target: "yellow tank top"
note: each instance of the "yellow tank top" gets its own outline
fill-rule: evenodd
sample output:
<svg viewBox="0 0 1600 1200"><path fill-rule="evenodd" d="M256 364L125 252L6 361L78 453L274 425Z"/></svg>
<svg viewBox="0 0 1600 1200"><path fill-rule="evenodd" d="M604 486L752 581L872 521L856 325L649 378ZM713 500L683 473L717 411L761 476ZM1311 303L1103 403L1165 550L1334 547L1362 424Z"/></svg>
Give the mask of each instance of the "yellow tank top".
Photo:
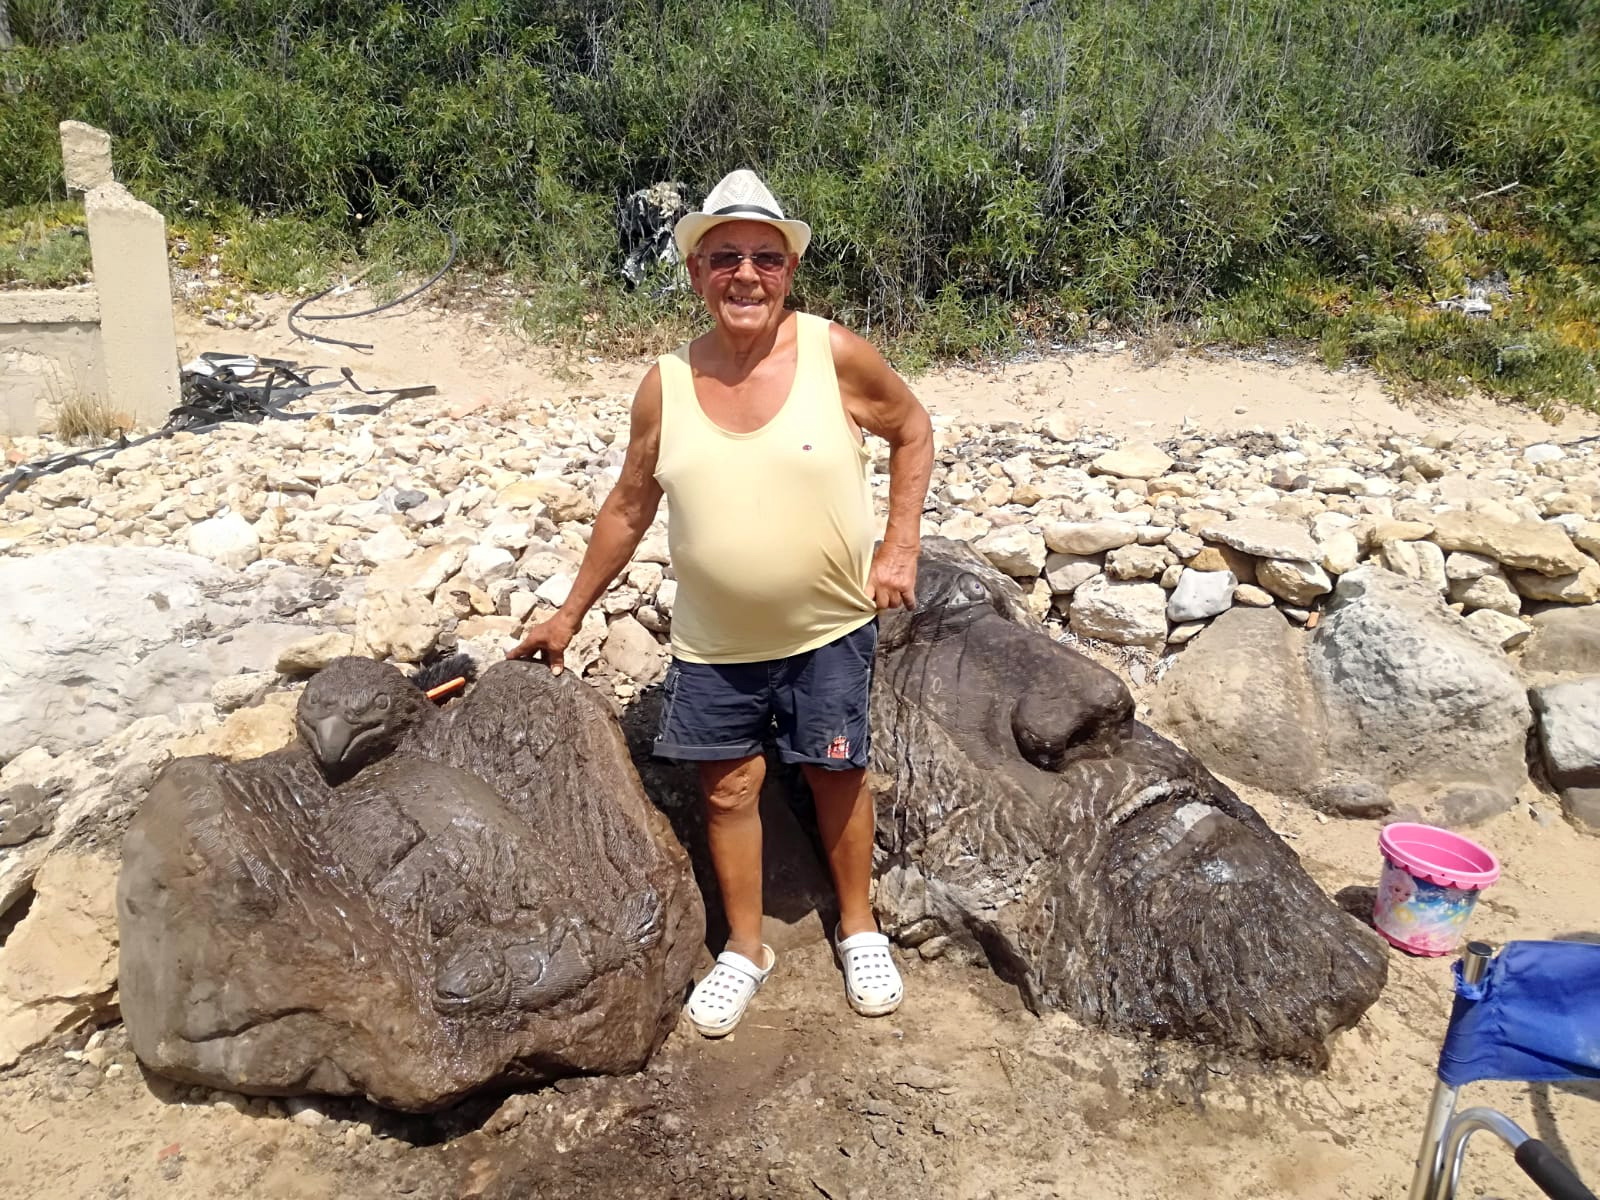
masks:
<svg viewBox="0 0 1600 1200"><path fill-rule="evenodd" d="M781 409L759 430L741 434L722 429L707 416L696 395L687 345L659 359L662 393L661 430L656 477L667 497L669 552L679 587L671 620L673 654L684 661L715 664L765 661L814 650L868 623L877 611L867 588L873 543L873 508L867 478L868 456L843 408L831 352L828 320L796 313L797 364L792 389Z"/></svg>

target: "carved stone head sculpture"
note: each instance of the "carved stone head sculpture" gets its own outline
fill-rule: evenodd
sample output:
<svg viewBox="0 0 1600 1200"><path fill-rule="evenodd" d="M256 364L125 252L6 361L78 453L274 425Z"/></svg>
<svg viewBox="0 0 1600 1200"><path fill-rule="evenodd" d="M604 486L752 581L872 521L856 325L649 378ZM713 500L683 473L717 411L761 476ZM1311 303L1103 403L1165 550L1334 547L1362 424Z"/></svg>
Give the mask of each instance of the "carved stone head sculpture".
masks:
<svg viewBox="0 0 1600 1200"><path fill-rule="evenodd" d="M1132 696L1115 675L1047 636L1029 619L1016 587L962 544L928 539L919 571L919 612L885 617L873 703L873 769L879 821L879 903L890 925L916 941L942 931L1012 981L1034 1008L1061 1008L1108 1026L1212 1042L1247 1052L1322 1061L1326 1035L1355 1021L1375 999L1386 977L1386 956L1378 937L1334 905L1309 878L1295 855L1254 812L1191 756L1134 720Z"/></svg>

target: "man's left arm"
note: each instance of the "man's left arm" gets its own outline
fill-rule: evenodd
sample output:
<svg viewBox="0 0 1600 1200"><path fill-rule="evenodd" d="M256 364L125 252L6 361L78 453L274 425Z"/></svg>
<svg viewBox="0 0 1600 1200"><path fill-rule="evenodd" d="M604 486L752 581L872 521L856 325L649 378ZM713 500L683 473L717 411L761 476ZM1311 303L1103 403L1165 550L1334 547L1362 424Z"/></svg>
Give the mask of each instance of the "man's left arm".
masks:
<svg viewBox="0 0 1600 1200"><path fill-rule="evenodd" d="M885 439L890 447L890 479L889 512L884 539L875 552L869 584L878 609L914 608L922 513L933 466L933 438L930 416L902 379L867 340L835 324L830 329L832 351L843 403L849 415L861 429Z"/></svg>

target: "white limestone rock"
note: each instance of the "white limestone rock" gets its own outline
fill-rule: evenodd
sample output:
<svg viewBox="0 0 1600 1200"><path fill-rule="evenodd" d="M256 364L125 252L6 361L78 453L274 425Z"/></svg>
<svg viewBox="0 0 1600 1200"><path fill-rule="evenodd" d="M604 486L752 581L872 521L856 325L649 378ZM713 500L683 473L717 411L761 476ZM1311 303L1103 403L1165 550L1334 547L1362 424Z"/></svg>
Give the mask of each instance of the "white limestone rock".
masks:
<svg viewBox="0 0 1600 1200"><path fill-rule="evenodd" d="M239 513L230 513L201 521L190 527L187 543L188 552L226 567L236 569L242 568L258 560L261 556L260 537L252 525Z"/></svg>
<svg viewBox="0 0 1600 1200"><path fill-rule="evenodd" d="M1326 572L1314 562L1270 559L1258 563L1256 569L1257 582L1260 587L1290 604L1303 607L1332 590L1332 584Z"/></svg>
<svg viewBox="0 0 1600 1200"><path fill-rule="evenodd" d="M972 544L997 569L1012 577L1036 576L1043 570L1047 553L1045 539L1020 525L992 531Z"/></svg>
<svg viewBox="0 0 1600 1200"><path fill-rule="evenodd" d="M1230 571L1211 572L1185 569L1179 578L1166 608L1166 615L1170 621L1180 624L1207 620L1231 609L1238 582L1236 576Z"/></svg>
<svg viewBox="0 0 1600 1200"><path fill-rule="evenodd" d="M1078 587L1073 593L1069 613L1070 627L1075 634L1118 644L1158 647L1165 643L1168 631L1166 612L1167 594L1158 583L1113 580L1100 576Z"/></svg>

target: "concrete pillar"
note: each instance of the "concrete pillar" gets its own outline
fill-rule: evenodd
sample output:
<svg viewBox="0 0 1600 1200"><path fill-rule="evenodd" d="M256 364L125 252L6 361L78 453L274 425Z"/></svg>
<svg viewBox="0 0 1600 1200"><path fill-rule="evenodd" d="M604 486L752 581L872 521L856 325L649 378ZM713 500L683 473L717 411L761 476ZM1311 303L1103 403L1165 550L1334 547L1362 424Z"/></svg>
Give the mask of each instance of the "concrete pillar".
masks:
<svg viewBox="0 0 1600 1200"><path fill-rule="evenodd" d="M84 198L96 290L100 304L102 350L106 385L105 398L112 411L129 415L137 428L161 425L180 400L179 376L164 220L159 212L131 196L121 185L113 182L94 187Z"/></svg>
<svg viewBox="0 0 1600 1200"><path fill-rule="evenodd" d="M59 127L65 182L69 191L84 192L114 180L110 135L106 131L84 123L70 120L60 122Z"/></svg>

